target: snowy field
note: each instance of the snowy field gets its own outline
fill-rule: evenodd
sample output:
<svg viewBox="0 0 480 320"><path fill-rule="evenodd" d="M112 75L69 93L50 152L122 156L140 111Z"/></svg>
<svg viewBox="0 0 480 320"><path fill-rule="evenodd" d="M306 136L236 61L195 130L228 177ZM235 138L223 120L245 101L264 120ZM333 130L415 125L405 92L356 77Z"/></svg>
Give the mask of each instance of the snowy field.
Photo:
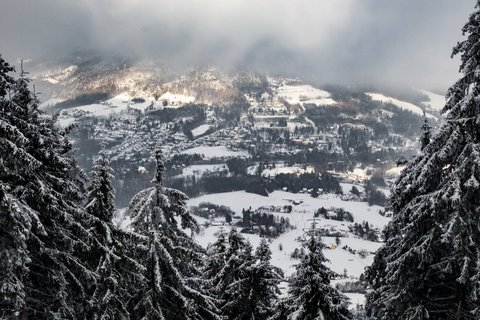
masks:
<svg viewBox="0 0 480 320"><path fill-rule="evenodd" d="M391 179L395 179L399 177L401 173L405 168L405 166L398 166L390 169L385 172L385 177Z"/></svg>
<svg viewBox="0 0 480 320"><path fill-rule="evenodd" d="M356 293L344 293L350 300L351 304L353 305L357 305L357 304L361 305L365 305L365 296L364 294Z"/></svg>
<svg viewBox="0 0 480 320"><path fill-rule="evenodd" d="M197 127L192 130L191 131L193 138L196 138L204 134L213 127L214 126L212 126L208 124L203 124Z"/></svg>
<svg viewBox="0 0 480 320"><path fill-rule="evenodd" d="M423 110L419 107L414 104L389 97L379 93L366 93L366 95L370 96L373 101L379 101L379 102L392 104L396 106L401 109L409 111L418 115L424 116L423 115ZM427 118L430 118L436 120L438 118L428 113L426 113Z"/></svg>
<svg viewBox="0 0 480 320"><path fill-rule="evenodd" d="M195 101L195 97L179 94L174 94L167 91L167 92L160 96L158 100L163 102L163 100L167 102L169 107L179 107L184 105L185 104L192 103Z"/></svg>
<svg viewBox="0 0 480 320"><path fill-rule="evenodd" d="M139 110L143 112L148 108L152 106L155 109L160 109L164 107L163 102L167 103L166 107L180 107L188 103L191 103L195 101L195 97L168 93L163 94L157 101L154 97L142 97L143 102L133 102L134 97L125 92L103 102L86 105L65 109L62 113L60 120L65 123L69 123L73 122L76 114L81 113L88 114L92 116L104 118L114 114L127 111L128 108ZM51 104L61 102L54 99L49 99L41 105L45 107Z"/></svg>
<svg viewBox="0 0 480 320"><path fill-rule="evenodd" d="M290 104L301 104L302 106L305 104L313 104L318 106L327 105L334 105L337 103L331 97L330 93L326 91L315 88L309 85L292 85L282 84L277 90L277 96L286 100Z"/></svg>
<svg viewBox="0 0 480 320"><path fill-rule="evenodd" d="M440 112L443 108L446 102L445 97L446 96L441 95L428 91L424 90L420 90L420 92L428 96L429 100L430 101L424 102L422 103L427 106L428 106L433 110Z"/></svg>
<svg viewBox="0 0 480 320"><path fill-rule="evenodd" d="M133 97L126 93L122 93L104 102L86 105L65 109L62 111L60 119L60 125L64 125L66 123L70 123L75 121L75 117L80 113L103 118L109 117L111 115L127 111L128 108L139 110L143 112L149 107L153 106L156 108L161 108L160 102L155 101L154 97L145 98L143 102L136 103L132 102Z"/></svg>
<svg viewBox="0 0 480 320"><path fill-rule="evenodd" d="M322 194L315 198L306 193L293 193L282 191L273 191L268 197L242 191L231 192L205 195L187 200L187 206L198 206L202 201L230 207L235 213L235 217L241 217L242 209L255 209L265 206L283 207L291 204L293 209L291 213L277 212L271 212L274 216L288 218L294 228L269 241L272 252L272 264L282 269L288 278L295 270L294 266L300 261L291 258L292 251L301 247L300 240L311 226L315 211L323 206L328 210L334 208L342 208L352 214L354 222L339 221L322 218L316 218L318 228L326 228L345 233L347 237L340 237L340 242L337 247L335 237L322 237L325 246L324 253L329 262L327 266L340 275L346 274L348 278L341 278L334 280L332 284L348 281L356 281L364 271L366 267L373 263L374 254L383 243L369 241L359 238L349 231L348 227L354 223L368 222L370 227L383 229L390 219L378 213L385 208L378 206L369 206L367 202L342 200L342 196L331 194ZM229 231L230 227L222 218L216 218L209 226L205 226L207 219L197 216L197 220L202 227L199 233L194 235L197 242L205 248L216 240L216 236L220 230ZM210 171L227 170L226 164L215 164L213 165L197 165L184 168L183 175L200 175ZM130 223L129 217L125 217L125 209L118 211L118 216L114 221L128 230ZM354 308L356 304L364 304L365 298L363 294L352 293L345 294L351 299L351 307ZM355 186L361 193L364 189L361 184L351 183L340 183L345 195ZM259 245L261 238L256 234L243 234L255 248ZM285 294L286 283L281 283L282 290ZM379 189L388 195L389 189ZM345 246L357 252L352 252L343 248ZM361 256L360 251L364 251Z"/></svg>
<svg viewBox="0 0 480 320"><path fill-rule="evenodd" d="M291 253L300 246L298 239L304 235L304 230L311 226L314 211L321 207L330 208L342 208L352 213L355 222L368 221L371 227L382 228L391 220L377 213L384 208L377 206L368 206L367 202L349 201L344 201L338 195L330 194L321 195L317 198L313 198L308 194L297 194L281 191L275 191L267 197L241 191L206 195L188 200L188 206L198 206L202 201L230 207L239 217L243 208L251 207L255 209L263 206L272 205L277 206L292 205L293 201L302 204L294 205L292 213L272 213L277 216L289 218L291 224L297 228L284 233L271 241L272 259L272 264L282 268L286 276L290 276L294 271L294 266L300 261L290 258ZM361 239L348 232L348 237L340 238L341 242L339 246L335 247L335 237L323 237L323 241L327 247L324 251L325 256L330 260L329 267L337 273L342 274L346 271L348 278L335 281L339 282L358 279L366 267L373 262L374 253L382 244ZM202 229L201 233L196 236L196 240L204 247L215 241L217 234L222 227L225 231L229 231L229 226L212 225ZM325 219L321 218L318 223L320 227L333 227L339 230L347 230L352 223ZM351 300L352 304L364 304L364 295L353 293L347 295ZM261 238L255 234L243 234L255 248L260 242ZM369 253L363 258L358 254L353 254L341 248L346 245L355 250L365 250ZM350 190L353 184L342 184L342 188L346 193ZM199 223L206 222L204 218L196 217ZM355 185L361 190L361 186Z"/></svg>
<svg viewBox="0 0 480 320"><path fill-rule="evenodd" d="M307 194L297 194L280 191L275 191L267 197L241 191L206 195L188 200L188 206L195 206L203 202L209 202L230 207L237 214L241 216L242 209L250 207L254 209L262 206L273 205L277 206L292 205L292 201L304 202L298 205L294 205L293 213L273 213L280 217L289 218L290 223L297 228L283 234L272 241L272 263L283 269L288 276L294 271L292 267L298 261L290 259L290 255L299 245L296 239L302 236L305 229L310 227L314 211L322 207L329 208L342 208L352 213L355 222L368 221L371 226L382 228L391 220L382 216L377 212L384 208L377 206L368 206L367 202L343 201L339 196L332 194L321 195L316 199ZM358 255L354 255L342 249L338 248L331 250L326 249L325 254L331 261L331 268L335 271L342 274L346 267L349 276L359 277L365 267L372 263L373 255L369 254L366 258L362 258ZM352 233L349 237L341 238L341 246L347 245L356 250L366 249L369 253L376 251L382 244L356 238ZM211 226L203 230L203 234L196 237L198 241L205 246L215 240L215 235L221 227L217 226ZM330 226L347 230L350 223L324 219L320 219L320 226ZM260 241L260 237L257 235L245 234L255 247ZM335 238L325 236L324 241L327 246L335 244ZM278 250L281 243L283 250ZM198 218L200 223L205 219Z"/></svg>
<svg viewBox="0 0 480 320"><path fill-rule="evenodd" d="M216 158L228 158L241 157L248 158L249 156L248 152L239 150L237 151L228 149L226 146L200 146L196 147L182 151L181 154L198 154L202 155L205 160Z"/></svg>
<svg viewBox="0 0 480 320"><path fill-rule="evenodd" d="M155 99L152 97L146 98L144 102L138 103L133 103L130 101L134 98L127 93L122 93L100 104L94 104L68 109L71 110L79 110L84 111L90 113L95 116L100 117L107 117L112 114L121 112L126 111L128 107L138 110L145 111L146 108L155 103Z"/></svg>
<svg viewBox="0 0 480 320"><path fill-rule="evenodd" d="M303 168L299 166L286 166L280 165L275 168L267 169L263 170L262 175L262 176L267 177L274 177L279 174L295 174L299 175L307 173L314 173L316 169L310 166Z"/></svg>

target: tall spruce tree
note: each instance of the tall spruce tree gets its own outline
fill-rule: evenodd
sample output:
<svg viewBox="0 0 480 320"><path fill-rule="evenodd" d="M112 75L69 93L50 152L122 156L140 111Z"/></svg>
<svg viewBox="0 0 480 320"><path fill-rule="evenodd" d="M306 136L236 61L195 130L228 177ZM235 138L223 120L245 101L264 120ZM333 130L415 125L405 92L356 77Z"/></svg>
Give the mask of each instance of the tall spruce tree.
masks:
<svg viewBox="0 0 480 320"><path fill-rule="evenodd" d="M229 319L266 319L274 314L274 309L278 301L279 290L278 286L283 277L283 272L278 268L271 265L271 252L266 241L262 240L254 255L251 244L240 235L233 227L227 238L223 231L219 233L216 241L209 248L209 261L205 273L219 304L223 316Z"/></svg>
<svg viewBox="0 0 480 320"><path fill-rule="evenodd" d="M113 173L106 150L101 150L98 155L98 156L93 165L91 175L91 183L88 189L87 198L87 203L86 208L87 212L105 222L111 222L115 214L114 193L114 189L112 185Z"/></svg>
<svg viewBox="0 0 480 320"><path fill-rule="evenodd" d="M88 217L80 204L83 199L83 178L73 158L70 145L65 137L66 132L58 129L54 123L54 119L43 114L38 109L38 101L28 88L29 82L23 75L15 81L7 74L13 70L0 56L0 205L1 209L0 226L0 314L6 318L37 319L79 318L84 314L83 302L86 297L86 284L94 280L95 275L80 257L90 249L91 237L83 222Z"/></svg>
<svg viewBox="0 0 480 320"><path fill-rule="evenodd" d="M290 280L288 296L284 302L288 308L288 314L287 319L292 320L321 320L325 319L332 320L343 320L354 319L348 308L348 298L331 286L330 282L335 273L325 266L327 260L322 252L324 246L313 223L312 228L308 233L307 239L303 244L308 250L307 254L303 257L300 263L296 265L296 271ZM277 314L277 319L280 319L285 315Z"/></svg>
<svg viewBox="0 0 480 320"><path fill-rule="evenodd" d="M422 152L425 148L430 142L431 136L431 131L430 133L431 128L429 124L428 123L428 119L427 119L425 111L423 113L423 123L421 127L422 131L421 138L420 136L421 148Z"/></svg>
<svg viewBox="0 0 480 320"><path fill-rule="evenodd" d="M20 311L26 307L26 299L25 278L28 273L27 265L30 261L27 242L33 223L37 220L38 216L16 197L10 193L10 187L7 183L7 179L13 180L13 177L9 178L14 168L34 163L30 156L22 147L29 142L22 132L16 125L17 119L13 114L14 110L19 111L20 107L13 104L7 95L15 83L14 79L8 74L15 70L0 56L0 314L8 319L19 315Z"/></svg>
<svg viewBox="0 0 480 320"><path fill-rule="evenodd" d="M227 263L233 272L231 274L231 282L227 283L223 296L222 307L222 315L230 320L239 320L256 319L254 315L255 307L256 302L253 295L252 271L254 263L253 249L251 244L246 240L235 256L231 256ZM233 269L234 265L238 265Z"/></svg>
<svg viewBox="0 0 480 320"><path fill-rule="evenodd" d="M443 110L445 121L418 158L409 163L392 190L391 205L394 215L384 233L385 245L378 251L373 264L367 271L367 278L373 290L367 297L367 315L372 319L480 319L480 122L480 2L462 30L468 38L454 46L453 55L460 54L462 77L448 90L446 104Z"/></svg>
<svg viewBox="0 0 480 320"><path fill-rule="evenodd" d="M222 228L218 233L216 241L212 244L207 247L207 254L208 258L205 264L203 271L203 277L210 295L216 299L215 304L220 305L218 300L221 294L220 285L221 280L219 276L220 271L222 270L225 264L225 258L227 250L228 245L226 232Z"/></svg>
<svg viewBox="0 0 480 320"><path fill-rule="evenodd" d="M216 283L216 292L218 292L219 308L221 311L222 316L229 318L232 314L232 309L226 306L236 299L236 293L228 289L237 281L244 278L247 264L251 263L251 258L247 261L243 261L246 256L251 256L251 246L250 249L250 253L244 251L249 249L247 242L243 236L239 234L236 228L232 228L228 235L227 243L228 243L223 265L214 280L215 285ZM238 269L243 266L242 272Z"/></svg>
<svg viewBox="0 0 480 320"><path fill-rule="evenodd" d="M127 309L127 303L130 298L130 291L129 282L132 273L141 274L141 268L130 256L132 248L132 242L136 240L134 235L122 230L111 222L115 213L114 196L114 190L112 186L113 171L110 166L108 156L105 150L101 150L93 166L91 176L91 183L88 189L86 211L91 215L89 225L90 231L94 237L95 242L92 246L92 251L88 253L88 258L97 275L97 280L92 287L90 297L88 301L88 319L130 319Z"/></svg>
<svg viewBox="0 0 480 320"><path fill-rule="evenodd" d="M255 253L255 263L252 267L250 272L251 300L254 304L251 306L253 319L267 319L274 315L276 307L279 301L280 290L279 285L283 278L284 277L283 272L280 268L276 267L271 264L271 252L269 245L265 239L262 239Z"/></svg>
<svg viewBox="0 0 480 320"><path fill-rule="evenodd" d="M199 245L178 226L179 219L182 228L197 229L197 223L188 211L186 205L187 196L179 191L163 186L163 176L165 168L162 159L161 151L157 150L155 155L157 168L153 181L154 187L141 191L132 199L129 209L134 231L143 235L146 240L146 247L142 259L145 270L145 282L139 285L140 289L133 300L134 304L131 313L140 319L170 319L174 320L189 319L218 319L214 302L212 298L205 294L200 272L204 253Z"/></svg>

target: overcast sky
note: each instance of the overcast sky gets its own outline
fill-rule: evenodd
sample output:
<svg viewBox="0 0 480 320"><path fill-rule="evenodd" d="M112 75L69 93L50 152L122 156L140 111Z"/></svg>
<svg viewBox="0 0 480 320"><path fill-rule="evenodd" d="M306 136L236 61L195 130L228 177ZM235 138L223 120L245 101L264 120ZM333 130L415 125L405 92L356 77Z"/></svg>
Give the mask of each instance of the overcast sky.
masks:
<svg viewBox="0 0 480 320"><path fill-rule="evenodd" d="M240 68L292 75L325 83L360 84L398 84L444 91L458 76L458 59L450 59L452 48L462 37L461 29L474 8L475 0L70 0L0 0L0 53L10 59L67 56L73 52L84 51L102 52L106 55L115 55L161 59L169 64L181 66L200 65Z"/></svg>

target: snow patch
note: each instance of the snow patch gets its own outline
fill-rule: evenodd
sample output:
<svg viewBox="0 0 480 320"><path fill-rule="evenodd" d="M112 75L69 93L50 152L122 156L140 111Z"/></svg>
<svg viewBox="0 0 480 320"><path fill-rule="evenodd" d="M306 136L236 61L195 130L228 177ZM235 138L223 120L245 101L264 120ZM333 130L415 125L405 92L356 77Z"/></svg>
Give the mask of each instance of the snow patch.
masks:
<svg viewBox="0 0 480 320"><path fill-rule="evenodd" d="M92 104L66 109L62 113L62 115L70 115L74 114L79 111L89 113L94 116L99 117L107 117L113 114L124 112L128 110L128 108L139 110L143 112L148 108L155 105L155 100L153 97L145 98L143 102L135 103L132 101L133 97L127 93L122 93L114 97L101 103Z"/></svg>
<svg viewBox="0 0 480 320"><path fill-rule="evenodd" d="M216 158L230 158L241 157L248 158L249 156L248 151L239 150L237 151L228 149L226 146L200 146L182 151L181 154L198 154L202 155L205 160Z"/></svg>
<svg viewBox="0 0 480 320"><path fill-rule="evenodd" d="M204 134L213 127L214 126L212 126L208 124L203 124L197 127L192 130L191 131L193 138L196 138Z"/></svg>
<svg viewBox="0 0 480 320"><path fill-rule="evenodd" d="M162 95L158 100L167 103L167 106L172 107L177 107L182 106L189 103L193 103L195 101L195 97L191 96L170 93L168 90L167 92Z"/></svg>
<svg viewBox="0 0 480 320"><path fill-rule="evenodd" d="M75 123L75 118L71 117L59 117L56 123L59 127L64 128L65 128L74 123Z"/></svg>
<svg viewBox="0 0 480 320"><path fill-rule="evenodd" d="M313 104L318 106L327 105L335 105L337 102L332 99L330 93L326 91L319 89L313 87L309 85L292 85L282 84L277 90L277 95L281 98L285 99L289 104L301 104L302 106L306 104Z"/></svg>
<svg viewBox="0 0 480 320"><path fill-rule="evenodd" d="M270 169L266 169L262 172L262 176L267 177L274 177L279 174L294 174L301 175L307 173L315 173L315 168L311 166L304 168L297 166L290 166L292 167L284 166L280 166L275 168Z"/></svg>
<svg viewBox="0 0 480 320"><path fill-rule="evenodd" d="M404 170L405 166L397 166L399 167L394 167L390 169L385 172L385 177L388 178L393 179L399 177L402 171Z"/></svg>

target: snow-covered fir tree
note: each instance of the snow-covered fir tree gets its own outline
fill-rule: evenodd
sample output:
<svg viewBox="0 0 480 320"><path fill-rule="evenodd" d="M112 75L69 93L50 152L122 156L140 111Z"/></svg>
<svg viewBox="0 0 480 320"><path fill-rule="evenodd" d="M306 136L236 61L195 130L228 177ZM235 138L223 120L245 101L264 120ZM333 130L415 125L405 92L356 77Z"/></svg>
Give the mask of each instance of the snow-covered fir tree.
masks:
<svg viewBox="0 0 480 320"><path fill-rule="evenodd" d="M219 305L218 299L221 294L220 287L220 282L219 273L223 268L225 264L225 258L228 245L227 240L227 236L226 232L221 228L218 234L215 242L211 244L207 247L207 255L208 259L205 263L205 266L203 270L203 275L207 289L212 297L214 297L217 299L216 304Z"/></svg>
<svg viewBox="0 0 480 320"><path fill-rule="evenodd" d="M303 245L308 250L306 255L302 259L300 263L295 266L296 270L291 279L289 285L288 295L284 302L288 309L287 315L287 319L292 320L343 320L354 319L348 308L348 298L331 286L330 281L336 275L324 264L329 261L324 256L322 251L324 246L313 223L308 233L307 238ZM282 319L281 315L277 314L276 319Z"/></svg>
<svg viewBox="0 0 480 320"><path fill-rule="evenodd" d="M289 308L287 299L280 299L277 304L275 308L275 313L268 319L271 320L288 320L290 313L290 308Z"/></svg>
<svg viewBox="0 0 480 320"><path fill-rule="evenodd" d="M8 75L14 70L0 55L0 176L0 294L0 313L8 318L16 315L25 308L26 299L25 278L28 273L29 254L27 246L27 241L32 224L37 215L29 210L28 206L23 203L16 197L9 193L10 189L6 182L9 172L16 166L27 163L29 156L25 151L18 148L28 142L21 131L16 126L17 117L9 116L9 110L12 114L14 109L21 109L9 100L7 95L15 83L13 78ZM15 157L14 153L17 149L22 157Z"/></svg>
<svg viewBox="0 0 480 320"><path fill-rule="evenodd" d="M423 113L423 123L421 127L422 131L422 133L420 139L421 146L421 150L424 150L427 145L429 144L431 137L431 131L430 133L431 128L428 122L425 111Z"/></svg>
<svg viewBox="0 0 480 320"><path fill-rule="evenodd" d="M283 279L283 272L280 268L276 267L271 264L271 252L269 245L265 239L262 239L255 253L255 263L252 267L250 272L251 294L250 292L251 301L254 301L252 308L253 319L267 319L275 314L275 309L278 303L280 293L279 284Z"/></svg>
<svg viewBox="0 0 480 320"><path fill-rule="evenodd" d="M380 249L367 273L368 279L373 290L367 297L367 315L372 319L480 319L480 110L480 8L478 2L476 9L462 30L467 38L455 46L453 53L461 56L461 77L448 91L443 112L445 121L420 156L410 162L397 181L392 191L391 206L394 216L384 232L385 245Z"/></svg>
<svg viewBox="0 0 480 320"><path fill-rule="evenodd" d="M112 186L112 180L113 176L106 151L102 149L94 163L91 174L91 183L88 189L86 210L90 215L89 229L96 240L92 247L92 251L88 253L88 259L97 274L97 280L92 287L88 303L88 319L130 319L127 309L127 302L130 298L130 288L136 286L135 281L129 281L136 275L140 278L142 268L131 258L133 245L137 240L134 235L117 227L112 221L115 212L114 197L114 190Z"/></svg>
<svg viewBox="0 0 480 320"><path fill-rule="evenodd" d="M243 236L233 227L228 234L227 243L227 249L224 256L224 264L213 280L216 285L216 292L218 293L219 309L221 310L222 316L229 318L233 316L231 307L227 309L227 305L232 304L237 297L237 294L231 290L228 290L236 281L245 278L246 267L252 263L252 249ZM243 260L248 257L248 262ZM240 267L244 268L240 273Z"/></svg>
<svg viewBox="0 0 480 320"><path fill-rule="evenodd" d="M208 261L205 270L205 275L209 281L212 291L217 298L223 316L229 319L266 319L273 315L280 291L278 285L283 278L283 272L278 268L271 265L271 252L266 241L262 240L254 255L252 245L233 227L227 237L223 230L218 234L217 239L208 249Z"/></svg>
<svg viewBox="0 0 480 320"><path fill-rule="evenodd" d="M132 301L133 305L131 313L138 319L218 319L216 307L212 298L205 294L203 289L204 285L201 275L201 270L204 253L200 246L179 227L179 220L182 228L198 229L197 223L187 209L186 204L187 196L180 191L163 186L163 176L165 168L162 159L161 151L157 150L155 155L157 168L153 182L155 186L139 192L132 200L129 207L129 212L132 219L132 226L135 232L142 234L146 239L142 257L142 262L145 268L145 282L137 284L139 289Z"/></svg>
<svg viewBox="0 0 480 320"><path fill-rule="evenodd" d="M231 256L227 263L231 273L231 282L226 283L224 294L222 296L222 315L230 320L255 319L254 312L256 302L253 295L252 270L255 262L254 259L252 245L247 241L245 241L236 256Z"/></svg>
<svg viewBox="0 0 480 320"><path fill-rule="evenodd" d="M16 81L7 75L12 70L6 62L0 58L0 207L2 208L0 220L0 314L5 318L39 319L80 318L84 313L83 303L86 298L86 285L95 279L95 275L81 258L90 249L91 237L83 222L89 217L80 205L83 198L83 179L72 155L71 146L65 136L65 131L60 131L54 124L54 119L43 114L38 109L38 101L29 90L29 80L22 76Z"/></svg>
<svg viewBox="0 0 480 320"><path fill-rule="evenodd" d="M93 165L91 175L91 183L88 189L86 211L105 222L111 222L114 216L115 211L114 198L114 190L112 186L113 173L106 150L101 150L98 155L98 156Z"/></svg>

